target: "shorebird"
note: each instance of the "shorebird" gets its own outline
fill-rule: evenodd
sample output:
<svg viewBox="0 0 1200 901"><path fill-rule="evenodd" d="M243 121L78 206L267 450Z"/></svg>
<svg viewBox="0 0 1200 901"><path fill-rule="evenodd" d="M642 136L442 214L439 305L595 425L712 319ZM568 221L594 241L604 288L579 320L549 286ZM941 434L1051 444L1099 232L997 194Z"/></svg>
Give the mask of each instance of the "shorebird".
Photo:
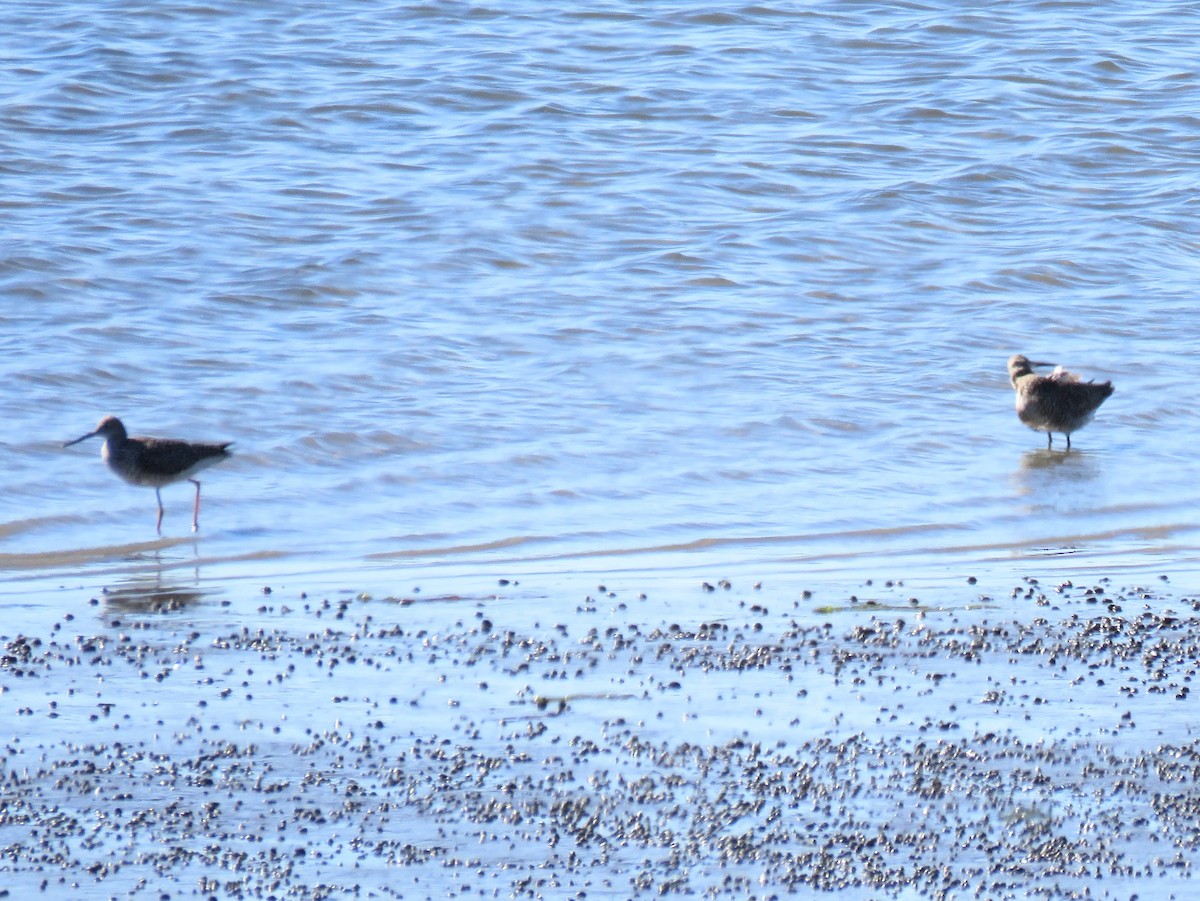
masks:
<svg viewBox="0 0 1200 901"><path fill-rule="evenodd" d="M1016 392L1015 406L1019 419L1032 429L1046 432L1048 436L1048 448L1052 448L1052 438L1054 431L1066 434L1067 450L1071 448L1070 434L1091 421L1097 409L1115 391L1111 383L1082 382L1079 376L1059 366L1048 376L1037 375L1033 368L1054 365L1049 363L1031 361L1019 354L1009 358L1007 366L1012 385Z"/></svg>
<svg viewBox="0 0 1200 901"><path fill-rule="evenodd" d="M95 430L63 445L67 447L95 436L102 436L105 440L100 454L111 470L129 484L155 487L158 503L157 530L160 535L164 510L161 499L160 487L185 479L196 485L192 530L197 531L200 500L200 482L192 477L196 473L229 457L230 453L227 449L232 442L214 443L193 443L180 440L144 437L129 437L123 423L114 416L107 416L101 420Z"/></svg>

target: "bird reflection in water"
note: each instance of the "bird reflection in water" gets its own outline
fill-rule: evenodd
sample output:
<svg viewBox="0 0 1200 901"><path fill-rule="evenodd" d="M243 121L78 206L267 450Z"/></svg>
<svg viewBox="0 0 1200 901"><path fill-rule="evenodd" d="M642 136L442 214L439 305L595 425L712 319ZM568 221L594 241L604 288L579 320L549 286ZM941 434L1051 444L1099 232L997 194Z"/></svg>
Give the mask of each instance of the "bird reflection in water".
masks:
<svg viewBox="0 0 1200 901"><path fill-rule="evenodd" d="M132 580L123 585L105 590L103 600L106 607L125 613L159 613L180 611L193 605L205 597L206 591L180 584L172 585L157 578Z"/></svg>

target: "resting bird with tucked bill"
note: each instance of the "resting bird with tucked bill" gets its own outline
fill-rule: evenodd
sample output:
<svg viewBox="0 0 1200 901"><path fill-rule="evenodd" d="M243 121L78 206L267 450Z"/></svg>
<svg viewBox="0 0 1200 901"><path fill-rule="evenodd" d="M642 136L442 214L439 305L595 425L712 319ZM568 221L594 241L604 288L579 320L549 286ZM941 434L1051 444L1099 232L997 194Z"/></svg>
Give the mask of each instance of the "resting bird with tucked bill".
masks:
<svg viewBox="0 0 1200 901"><path fill-rule="evenodd" d="M1071 449L1071 433L1081 428L1092 420L1097 409L1115 391L1110 381L1099 383L1082 381L1079 376L1058 366L1050 375L1040 375L1034 372L1035 368L1055 365L1050 363L1032 361L1019 353L1009 358L1007 366L1011 382L1016 394L1015 406L1019 419L1031 429L1047 432L1048 448L1052 448L1053 432L1059 432L1066 436L1067 451Z"/></svg>

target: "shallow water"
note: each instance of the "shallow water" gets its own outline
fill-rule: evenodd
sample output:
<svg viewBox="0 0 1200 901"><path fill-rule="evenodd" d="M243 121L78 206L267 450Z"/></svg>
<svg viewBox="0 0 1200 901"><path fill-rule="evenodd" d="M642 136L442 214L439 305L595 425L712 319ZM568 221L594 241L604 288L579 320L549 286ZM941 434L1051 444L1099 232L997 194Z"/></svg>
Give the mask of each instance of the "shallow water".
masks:
<svg viewBox="0 0 1200 901"><path fill-rule="evenodd" d="M188 599L187 617L252 624L269 598L461 596L501 578L537 585L534 609L572 607L599 583L650 596L652 618L692 610L700 581L763 582L780 597L848 605L850 595L907 605L909 593L960 609L982 584L1101 579L1200 590L1195 385L1200 368L1192 295L1198 269L1194 172L1200 121L1194 53L1200 22L1192 8L1023 1L970 12L942 3L762 5L707 12L665 3L586 7L294 3L286 16L233 3L17 3L0 12L7 75L0 147L0 393L9 425L0 445L0 599L8 636L79 621L106 630L89 598ZM189 534L190 485L167 487L163 538L155 536L153 493L122 484L99 463L97 442L60 448L111 412L137 433L235 442L235 458L205 473L199 534ZM1118 388L1065 455L1016 421L1004 363L1014 351L1060 363ZM1037 615L1017 598L1002 609L1014 621Z"/></svg>
<svg viewBox="0 0 1200 901"><path fill-rule="evenodd" d="M1192 163L1196 141L1191 11L1145 17L1132 3L1095 15L1073 4L1026 3L977 14L933 5L757 7L707 15L664 4L579 10L366 4L348 16L308 3L286 19L232 5L108 4L101 16L69 4L49 10L17 3L5 8L12 69L2 165L9 174L1 272L7 434L0 500L6 591L28 595L41 579L103 583L134 552L186 565L198 554L206 579L318 572L380 586L426 571L668 567L747 560L786 572L963 572L987 563L1033 565L1063 554L1122 567L1196 570L1194 424L1186 386L1194 383ZM135 432L236 441L237 458L208 474L198 547L155 543L152 497L115 481L93 458L97 445L58 449L111 411ZM1057 361L1119 387L1069 456L1051 453L1013 417L1003 361L1014 350ZM166 536L187 536L187 485L167 490Z"/></svg>
<svg viewBox="0 0 1200 901"><path fill-rule="evenodd" d="M1157 587L1037 585L1026 580L1007 597L982 595L957 607L904 598L908 585L867 586L874 597L836 605L736 583L666 599L603 586L570 605L540 584L495 586L454 596L326 600L274 596L259 606L219 606L179 593L150 602L110 594L88 606L88 614L0 647L3 705L16 728L0 745L5 792L0 828L6 889L131 898L191 891L205 897L628 897L642 895L753 898L769 891L857 898L961 897L1188 897L1197 840L1195 725L1189 695L1196 668L1198 603ZM1019 609L1037 611L1031 621L1009 618Z"/></svg>

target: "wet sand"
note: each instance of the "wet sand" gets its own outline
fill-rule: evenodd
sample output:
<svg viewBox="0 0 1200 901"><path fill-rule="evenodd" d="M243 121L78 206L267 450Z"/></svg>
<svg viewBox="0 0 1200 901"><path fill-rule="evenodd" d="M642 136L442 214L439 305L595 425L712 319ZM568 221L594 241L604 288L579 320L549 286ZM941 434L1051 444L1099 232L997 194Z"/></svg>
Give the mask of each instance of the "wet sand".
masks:
<svg viewBox="0 0 1200 901"><path fill-rule="evenodd" d="M285 590L221 603L182 588L85 600L40 634L0 634L0 705L7 725L1 745L0 889L12 897L282 898L401 897L625 898L640 895L758 898L835 892L842 898L1191 898L1200 834L1200 757L1191 687L1200 651L1200 605L1165 585L968 585L938 600L910 596L899 582L798 594L714 580L665 599L599 586L585 596L492 581L472 595L316 598Z"/></svg>

